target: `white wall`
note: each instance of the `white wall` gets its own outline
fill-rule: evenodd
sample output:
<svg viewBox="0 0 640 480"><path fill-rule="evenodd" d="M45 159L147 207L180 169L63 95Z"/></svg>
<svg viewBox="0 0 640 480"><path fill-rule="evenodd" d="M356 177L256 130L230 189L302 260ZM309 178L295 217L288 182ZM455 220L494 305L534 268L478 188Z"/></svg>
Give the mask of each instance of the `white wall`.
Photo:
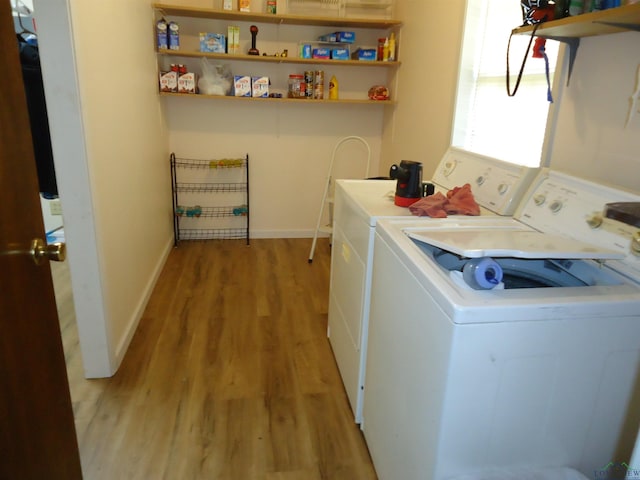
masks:
<svg viewBox="0 0 640 480"><path fill-rule="evenodd" d="M554 135L551 157L551 167L579 176L636 190L640 190L640 119L640 112L636 113L634 119L625 127L632 94L639 87L637 75L640 64L640 52L638 48L639 32L629 32L582 39L578 52L569 86L562 88L562 96L557 103L558 123ZM563 86L566 82L566 74L558 79Z"/></svg>
<svg viewBox="0 0 640 480"><path fill-rule="evenodd" d="M95 2L87 0L72 0L71 7L80 91L85 129L100 263L112 354L112 372L119 365L170 247L172 234L169 184L167 166L167 144L159 108L154 70L155 58L148 39L154 34L149 0L113 0L109 2Z"/></svg>
<svg viewBox="0 0 640 480"><path fill-rule="evenodd" d="M166 98L166 110L170 133L171 148L180 156L188 158L220 158L242 156L248 152L250 159L250 179L251 237L256 238L283 237L311 237L315 229L333 148L340 139L348 135L364 137L372 151L373 163L372 172L376 171L380 145L382 106L358 106L268 104L259 105L248 102L232 102L176 98ZM354 167L348 174L360 172L360 179L364 175L362 167L366 153L361 143L350 142L342 145L336 155L336 163L352 163Z"/></svg>
<svg viewBox="0 0 640 480"><path fill-rule="evenodd" d="M149 0L97 2L86 0L55 0L35 4L43 64L43 73L51 123L53 147L62 203L78 326L86 377L108 376L117 371L172 242L170 181L167 164L168 148L157 92L154 55L152 46L153 24Z"/></svg>
<svg viewBox="0 0 640 480"><path fill-rule="evenodd" d="M397 0L397 16L403 23L400 41L400 58L402 65L399 70L397 90L399 105L385 120L383 150L383 155L380 170L387 173L390 165L404 159L423 162L423 178L429 179L450 144L452 122L454 109L458 67L464 21L465 0L440 1L436 0Z"/></svg>

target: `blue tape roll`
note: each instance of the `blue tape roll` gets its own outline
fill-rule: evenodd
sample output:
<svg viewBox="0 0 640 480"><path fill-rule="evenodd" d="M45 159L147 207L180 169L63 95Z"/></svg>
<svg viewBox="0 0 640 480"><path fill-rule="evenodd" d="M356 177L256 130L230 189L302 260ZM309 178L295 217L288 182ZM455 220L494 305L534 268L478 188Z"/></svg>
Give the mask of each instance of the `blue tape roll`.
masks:
<svg viewBox="0 0 640 480"><path fill-rule="evenodd" d="M463 278L468 285L477 290L483 290L492 289L498 285L502 280L503 276L503 272L501 267L496 261L489 257L470 259L463 267Z"/></svg>

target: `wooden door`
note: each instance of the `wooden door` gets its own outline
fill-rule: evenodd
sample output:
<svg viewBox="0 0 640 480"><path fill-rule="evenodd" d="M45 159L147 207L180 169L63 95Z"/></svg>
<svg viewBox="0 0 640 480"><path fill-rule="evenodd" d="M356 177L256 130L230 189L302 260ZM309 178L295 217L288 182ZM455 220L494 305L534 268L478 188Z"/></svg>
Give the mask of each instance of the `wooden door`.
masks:
<svg viewBox="0 0 640 480"><path fill-rule="evenodd" d="M49 263L46 259L39 267L27 253L7 253L29 249L32 238L44 238L44 228L39 198L35 163L17 44L8 0L0 0L0 70L4 77L0 91L0 479L59 479L70 480L82 477L72 408Z"/></svg>

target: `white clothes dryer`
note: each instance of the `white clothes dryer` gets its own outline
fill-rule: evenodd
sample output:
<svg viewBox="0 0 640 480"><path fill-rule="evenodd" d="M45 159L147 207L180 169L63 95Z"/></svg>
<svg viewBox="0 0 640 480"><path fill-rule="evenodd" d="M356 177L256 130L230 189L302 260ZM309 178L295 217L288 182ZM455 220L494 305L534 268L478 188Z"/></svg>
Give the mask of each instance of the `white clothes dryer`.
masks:
<svg viewBox="0 0 640 480"><path fill-rule="evenodd" d="M356 423L360 423L365 389L365 371L371 276L374 242L375 223L381 218L414 218L408 208L394 205L395 180L336 180L335 195L328 328L328 336L350 403ZM442 159L432 179L437 191L444 192L470 182L475 200L481 206L481 216L511 215L539 169L526 168L456 149L452 147Z"/></svg>
<svg viewBox="0 0 640 480"><path fill-rule="evenodd" d="M362 429L380 480L443 480L489 469L570 467L591 478L612 462L625 460L613 458L623 424L637 413L629 412L631 393L639 380L640 350L640 226L606 218L603 212L609 202L640 202L640 193L622 191L543 169L513 217L458 218L453 222L381 219L376 226L366 373L367 394L364 401ZM465 266L480 257L492 262L484 278L499 280L483 287L464 277Z"/></svg>

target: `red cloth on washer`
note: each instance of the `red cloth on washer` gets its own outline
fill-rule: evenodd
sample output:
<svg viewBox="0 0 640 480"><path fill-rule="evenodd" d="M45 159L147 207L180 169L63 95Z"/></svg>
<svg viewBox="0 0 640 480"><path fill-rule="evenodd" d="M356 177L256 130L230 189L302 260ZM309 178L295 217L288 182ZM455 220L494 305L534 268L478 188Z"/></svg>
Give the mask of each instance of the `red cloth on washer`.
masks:
<svg viewBox="0 0 640 480"><path fill-rule="evenodd" d="M444 218L452 214L475 216L480 215L480 209L473 196L470 184L467 183L461 187L455 187L447 192L446 196L439 192L421 199L409 206L409 209L413 215L424 216L429 216L435 218Z"/></svg>

